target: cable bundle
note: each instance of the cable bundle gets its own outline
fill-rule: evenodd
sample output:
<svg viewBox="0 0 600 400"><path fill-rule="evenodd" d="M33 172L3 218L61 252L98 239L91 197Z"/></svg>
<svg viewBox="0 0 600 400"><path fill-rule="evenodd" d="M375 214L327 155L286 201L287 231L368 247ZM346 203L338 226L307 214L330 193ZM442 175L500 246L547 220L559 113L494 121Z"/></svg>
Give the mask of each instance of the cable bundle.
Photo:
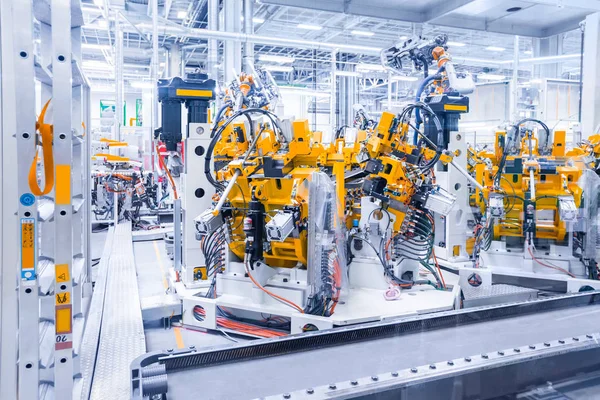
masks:
<svg viewBox="0 0 600 400"><path fill-rule="evenodd" d="M211 284L207 292L205 297L210 298L216 298L216 283L217 273L224 267L225 257L225 242L226 244L225 228L221 226L221 228L202 238L201 243L201 249L205 259L207 279L211 279Z"/></svg>

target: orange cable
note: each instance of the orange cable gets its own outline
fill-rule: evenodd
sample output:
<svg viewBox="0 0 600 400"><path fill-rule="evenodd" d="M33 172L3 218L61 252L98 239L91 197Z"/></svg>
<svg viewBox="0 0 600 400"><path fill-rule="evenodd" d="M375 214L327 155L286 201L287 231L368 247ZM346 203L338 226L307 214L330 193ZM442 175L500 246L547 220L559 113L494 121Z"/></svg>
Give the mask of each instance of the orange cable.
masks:
<svg viewBox="0 0 600 400"><path fill-rule="evenodd" d="M447 288L446 285L443 275L435 254L434 248L432 246L432 252L433 258L442 282L444 290L445 289Z"/></svg>
<svg viewBox="0 0 600 400"><path fill-rule="evenodd" d="M160 155L158 144L155 145L156 149L156 153L159 160L159 162L161 166L166 173L169 179L171 186L173 190L175 200L176 199L178 199L178 195L175 183L169 171L164 162L164 161Z"/></svg>
<svg viewBox="0 0 600 400"><path fill-rule="evenodd" d="M543 263L536 258L533 254L531 250L531 248L529 248L528 251L534 261L543 266L553 269L563 272L574 278L576 278L576 276L568 271L560 267L547 264Z"/></svg>
<svg viewBox="0 0 600 400"><path fill-rule="evenodd" d="M266 293L272 297L281 301L298 310L300 313L304 313L304 310L300 307L291 301L284 298L273 293L269 291L257 282L252 276L246 263L245 264L246 272L253 283L262 290Z"/></svg>

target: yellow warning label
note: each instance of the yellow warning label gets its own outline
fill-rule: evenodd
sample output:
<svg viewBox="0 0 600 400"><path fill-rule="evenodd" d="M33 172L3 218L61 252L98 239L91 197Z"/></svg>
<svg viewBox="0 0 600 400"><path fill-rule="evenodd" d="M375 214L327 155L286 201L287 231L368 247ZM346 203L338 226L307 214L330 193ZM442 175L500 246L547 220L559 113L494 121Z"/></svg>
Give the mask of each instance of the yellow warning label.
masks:
<svg viewBox="0 0 600 400"><path fill-rule="evenodd" d="M66 307L57 308L55 313L56 327L56 334L64 334L71 333L72 329L72 316L71 318L72 311L70 306Z"/></svg>
<svg viewBox="0 0 600 400"><path fill-rule="evenodd" d="M57 264L55 268L55 276L56 282L67 282L70 280L69 271L69 265L67 264Z"/></svg>
<svg viewBox="0 0 600 400"><path fill-rule="evenodd" d="M56 305L66 305L71 303L71 297L69 292L64 292L62 293L58 293L55 295L56 301Z"/></svg>
<svg viewBox="0 0 600 400"><path fill-rule="evenodd" d="M204 90L182 89L177 89L176 92L176 96L200 97L212 97L214 93L210 90Z"/></svg>
<svg viewBox="0 0 600 400"><path fill-rule="evenodd" d="M33 269L35 261L35 224L33 220L24 220L21 225L21 244L22 250L21 265L22 269Z"/></svg>

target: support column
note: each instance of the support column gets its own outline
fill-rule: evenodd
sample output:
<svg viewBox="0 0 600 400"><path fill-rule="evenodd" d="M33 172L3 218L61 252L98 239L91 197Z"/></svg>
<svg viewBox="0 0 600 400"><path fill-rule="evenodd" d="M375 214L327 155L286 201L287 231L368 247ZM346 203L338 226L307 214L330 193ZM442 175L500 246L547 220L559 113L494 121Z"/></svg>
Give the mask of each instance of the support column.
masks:
<svg viewBox="0 0 600 400"><path fill-rule="evenodd" d="M207 68L210 78L218 82L218 70L217 66L218 62L218 49L219 43L217 39L208 39L208 63ZM214 31L219 30L219 0L208 0L208 29Z"/></svg>
<svg viewBox="0 0 600 400"><path fill-rule="evenodd" d="M244 33L251 36L254 32L254 24L253 20L254 10L254 0L244 0ZM244 45L244 65L247 73L251 73L254 60L254 44L250 42L246 42Z"/></svg>
<svg viewBox="0 0 600 400"><path fill-rule="evenodd" d="M224 46L225 51L224 58L224 71L225 83L227 84L233 80L236 74L241 71L241 42L225 41ZM224 2L224 10L225 31L230 32L239 33L241 30L241 0L231 0Z"/></svg>
<svg viewBox="0 0 600 400"><path fill-rule="evenodd" d="M513 70L511 84L510 113L509 114L512 120L516 122L520 119L519 114L517 107L519 96L518 86L519 68L519 45L520 39L517 34L514 38Z"/></svg>
<svg viewBox="0 0 600 400"><path fill-rule="evenodd" d="M562 54L563 44L563 35L561 34L546 38L538 39L534 39L534 44L533 49L534 53L534 57L540 57L553 56ZM561 68L561 64L557 62L558 63L545 64L541 64L534 67L534 78L560 78Z"/></svg>
<svg viewBox="0 0 600 400"><path fill-rule="evenodd" d="M115 113L114 136L114 140L121 141L121 126L124 125L123 117L123 33L121 24L119 14L115 12L115 49L114 53L115 83Z"/></svg>
<svg viewBox="0 0 600 400"><path fill-rule="evenodd" d="M154 131L159 128L158 109L158 92L157 87L159 63L158 54L158 0L150 0L152 3L152 24L153 28L152 32L152 50L153 48L151 64L151 77L153 85L152 92L152 113L151 117L152 123L150 138L151 144L151 169L156 177L156 162L155 157L159 156L155 150Z"/></svg>
<svg viewBox="0 0 600 400"><path fill-rule="evenodd" d="M178 44L173 44L168 52L168 64L167 62L168 70L167 77L171 78L172 77L183 77L182 64L182 59L181 46Z"/></svg>
<svg viewBox="0 0 600 400"><path fill-rule="evenodd" d="M333 50L331 53L331 66L330 75L331 85L330 108L330 123L332 135L331 134L332 141L336 130L337 121L336 117L337 103L337 84L336 79L337 57L337 50Z"/></svg>
<svg viewBox="0 0 600 400"><path fill-rule="evenodd" d="M582 136L584 139L594 134L600 124L600 74L598 73L600 66L600 49L598 46L600 39L600 13L595 13L586 17L585 22L585 30L584 51L582 73L584 82L582 96Z"/></svg>

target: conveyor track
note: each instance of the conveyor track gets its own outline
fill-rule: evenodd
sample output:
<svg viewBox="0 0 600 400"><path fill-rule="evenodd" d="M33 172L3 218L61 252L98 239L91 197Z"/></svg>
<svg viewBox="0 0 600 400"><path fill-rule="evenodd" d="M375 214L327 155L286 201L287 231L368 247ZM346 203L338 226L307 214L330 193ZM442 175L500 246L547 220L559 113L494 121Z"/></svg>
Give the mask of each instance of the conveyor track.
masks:
<svg viewBox="0 0 600 400"><path fill-rule="evenodd" d="M260 340L244 344L205 350L147 355L141 364L159 362L167 367L169 399L188 399L202 393L202 398L219 399L240 399L255 398L325 385L335 382L347 382L353 379L372 376L465 357L546 342L554 342L556 347L559 339L577 337L587 338L593 348L597 345L596 336L589 339L585 335L600 332L600 293L585 293L516 304L454 311L384 322L372 323L326 331L295 335L273 340Z"/></svg>

